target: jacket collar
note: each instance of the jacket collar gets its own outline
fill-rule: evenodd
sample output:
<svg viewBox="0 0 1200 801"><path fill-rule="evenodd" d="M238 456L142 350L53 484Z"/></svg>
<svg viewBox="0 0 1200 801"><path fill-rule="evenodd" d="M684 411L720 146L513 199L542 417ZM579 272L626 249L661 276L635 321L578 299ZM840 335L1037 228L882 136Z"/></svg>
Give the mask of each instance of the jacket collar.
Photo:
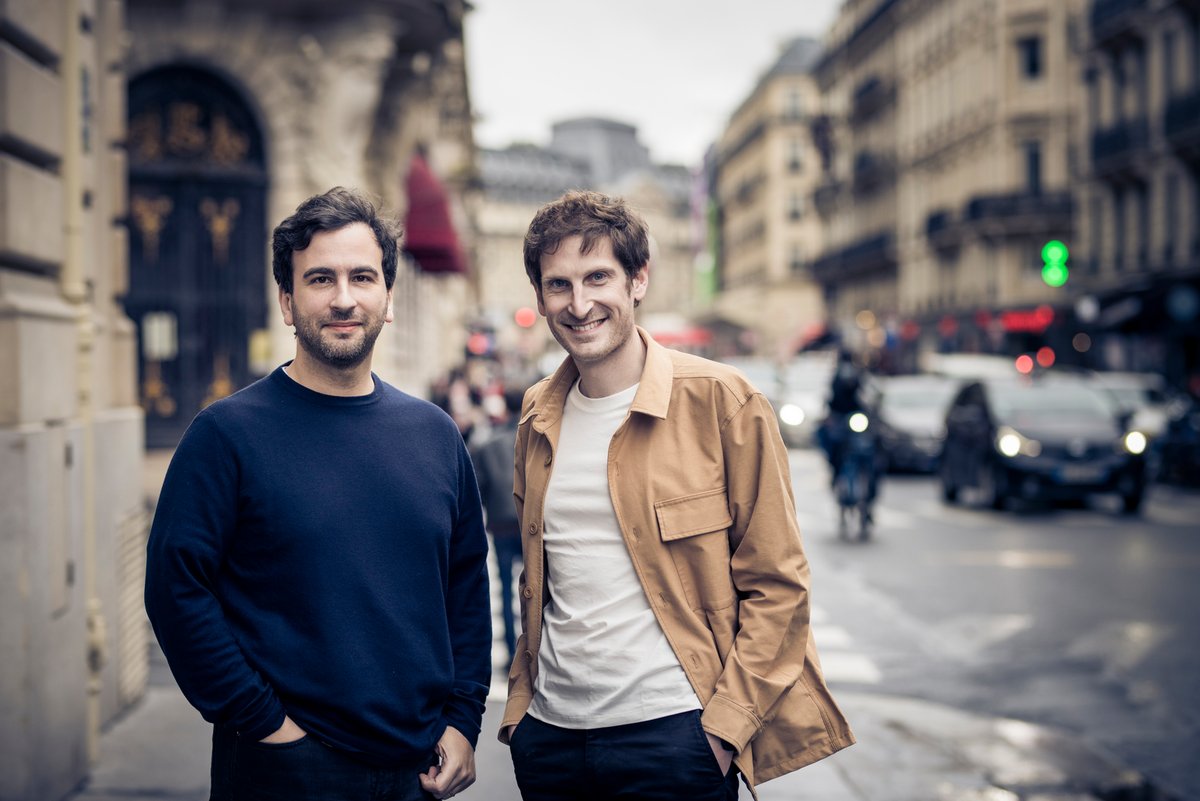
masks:
<svg viewBox="0 0 1200 801"><path fill-rule="evenodd" d="M673 380L673 365L669 351L654 340L640 325L636 330L646 346L646 359L640 379L639 387L631 406L631 411L663 419L667 417ZM556 424L561 417L567 394L579 376L579 372L569 355L547 380L548 384L526 417L534 416L533 427L541 433Z"/></svg>

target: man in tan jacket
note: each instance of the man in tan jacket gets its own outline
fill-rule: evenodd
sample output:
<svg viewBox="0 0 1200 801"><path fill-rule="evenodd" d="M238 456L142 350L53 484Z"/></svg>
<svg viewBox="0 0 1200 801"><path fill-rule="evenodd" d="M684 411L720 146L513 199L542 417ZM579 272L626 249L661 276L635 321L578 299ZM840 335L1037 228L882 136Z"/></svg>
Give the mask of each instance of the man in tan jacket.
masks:
<svg viewBox="0 0 1200 801"><path fill-rule="evenodd" d="M848 726L825 686L809 630L809 572L796 521L787 457L769 402L739 373L730 367L661 347L634 323L634 311L649 287L649 251L647 227L621 200L589 192L572 192L538 210L524 241L524 261L542 315L568 357L557 371L527 392L517 433L514 492L521 524L525 569L520 588L523 628L512 667L500 738L509 744L523 799L736 799L739 771L750 787L823 758L854 742Z"/></svg>

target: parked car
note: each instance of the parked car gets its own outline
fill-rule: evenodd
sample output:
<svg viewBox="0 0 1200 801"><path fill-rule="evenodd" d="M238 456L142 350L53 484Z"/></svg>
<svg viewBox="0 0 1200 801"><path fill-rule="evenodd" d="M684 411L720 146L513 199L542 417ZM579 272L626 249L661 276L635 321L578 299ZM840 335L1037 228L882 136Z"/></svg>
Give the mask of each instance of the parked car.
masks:
<svg viewBox="0 0 1200 801"><path fill-rule="evenodd" d="M958 392L946 415L946 437L939 467L943 499L951 504L959 500L961 491L971 487L981 495L983 503L997 509L1004 508L1010 499L1035 500L1079 499L1097 493L1114 493L1120 496L1125 513L1134 513L1140 508L1146 488L1145 451L1149 440L1143 432L1126 430L1110 399L1089 379L1060 377L1054 380L990 380L970 382Z"/></svg>
<svg viewBox="0 0 1200 801"><path fill-rule="evenodd" d="M1165 432L1170 414L1171 398L1164 378L1159 374L1132 372L1096 372L1092 374L1094 381L1104 388L1123 411L1130 415L1130 426L1145 433L1153 440Z"/></svg>
<svg viewBox="0 0 1200 801"><path fill-rule="evenodd" d="M934 472L943 447L946 413L961 381L950 377L926 374L877 378L872 405L884 462L888 471Z"/></svg>

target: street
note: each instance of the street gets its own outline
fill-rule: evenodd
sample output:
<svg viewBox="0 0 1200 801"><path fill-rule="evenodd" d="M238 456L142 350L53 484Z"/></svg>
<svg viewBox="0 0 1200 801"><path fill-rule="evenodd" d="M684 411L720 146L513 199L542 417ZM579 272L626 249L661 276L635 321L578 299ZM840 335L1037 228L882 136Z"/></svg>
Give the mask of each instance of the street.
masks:
<svg viewBox="0 0 1200 801"><path fill-rule="evenodd" d="M1184 801L1200 798L1200 684L1195 679L1200 660L1193 610L1200 601L1199 493L1156 486L1140 518L1123 517L1103 508L1036 509L1003 513L941 504L933 477L888 475L881 491L875 538L866 543L839 540L824 462L815 450L792 450L792 469L801 526L813 570L813 626L825 672L860 741L853 748L760 788L761 801L927 801L931 799L1118 798L1141 801ZM208 728L180 697L160 654L155 653L149 695L103 737L100 762L75 801L169 798L178 801L207 798ZM502 642L494 650L497 668L477 755L479 781L458 798L498 801L519 799L506 749L495 741L504 692Z"/></svg>
<svg viewBox="0 0 1200 801"><path fill-rule="evenodd" d="M835 688L869 688L872 692L927 699L974 712L1005 716L1064 729L1109 752L1179 798L1200 798L1200 638L1196 637L1196 610L1200 605L1200 495L1156 485L1140 517L1124 517L1104 508L1032 509L1015 512L943 505L934 477L893 475L884 480L874 539L865 545L837 540L832 499L824 484L826 472L816 451L793 451L793 468L801 526L814 571L814 602L836 626L834 641L825 642L816 630L826 672Z"/></svg>

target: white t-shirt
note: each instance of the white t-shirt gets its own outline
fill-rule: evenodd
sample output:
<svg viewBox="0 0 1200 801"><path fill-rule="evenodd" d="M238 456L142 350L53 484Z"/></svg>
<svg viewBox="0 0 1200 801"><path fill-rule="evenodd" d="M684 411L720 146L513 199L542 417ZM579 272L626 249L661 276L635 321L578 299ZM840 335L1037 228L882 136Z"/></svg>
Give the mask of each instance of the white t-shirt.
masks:
<svg viewBox="0 0 1200 801"><path fill-rule="evenodd" d="M539 720L565 728L593 728L640 722L702 707L648 603L620 531L609 492L608 455L612 436L627 416L638 385L606 398L587 398L575 383L565 404L554 468L548 485L544 510L544 541L548 590L534 699L528 712Z"/></svg>

